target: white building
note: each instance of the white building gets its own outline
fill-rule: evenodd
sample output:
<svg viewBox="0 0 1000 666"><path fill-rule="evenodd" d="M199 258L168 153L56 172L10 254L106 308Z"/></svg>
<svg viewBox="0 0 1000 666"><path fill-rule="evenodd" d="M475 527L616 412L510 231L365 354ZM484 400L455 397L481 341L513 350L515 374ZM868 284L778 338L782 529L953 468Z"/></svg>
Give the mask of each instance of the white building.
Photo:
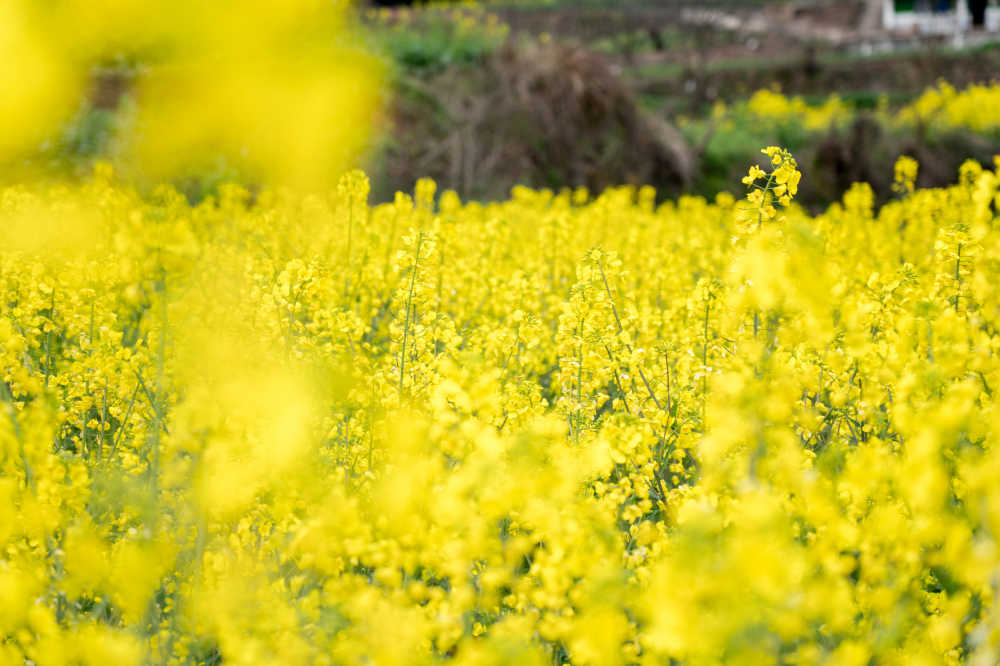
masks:
<svg viewBox="0 0 1000 666"><path fill-rule="evenodd" d="M882 25L884 29L896 32L904 32L935 35L960 34L973 29L980 29L990 32L1000 32L1000 7L997 0L882 0Z"/></svg>

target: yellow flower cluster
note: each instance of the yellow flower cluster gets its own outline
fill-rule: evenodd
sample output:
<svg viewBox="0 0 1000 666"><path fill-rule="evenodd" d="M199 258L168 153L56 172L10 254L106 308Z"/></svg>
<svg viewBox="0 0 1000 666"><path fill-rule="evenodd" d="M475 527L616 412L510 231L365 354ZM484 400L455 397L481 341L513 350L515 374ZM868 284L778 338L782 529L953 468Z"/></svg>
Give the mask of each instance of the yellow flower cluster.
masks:
<svg viewBox="0 0 1000 666"><path fill-rule="evenodd" d="M894 166L894 177L893 190L901 194L906 194L914 191L917 175L919 168L919 164L915 159L904 155L897 160Z"/></svg>
<svg viewBox="0 0 1000 666"><path fill-rule="evenodd" d="M835 94L831 95L820 105L810 105L800 96L787 97L777 90L761 89L754 93L744 105L749 114L762 118L794 122L810 130L824 130L833 125L839 125L851 118L852 108Z"/></svg>
<svg viewBox="0 0 1000 666"><path fill-rule="evenodd" d="M509 27L495 14L488 11L483 3L472 1L452 2L445 0L432 0L421 4L419 9L412 9L404 6L395 8L385 7L368 9L365 13L366 18L381 25L395 27L401 30L406 27L407 22L419 20L421 15L436 14L454 22L459 32L470 32L486 28L494 38L501 40L509 34Z"/></svg>
<svg viewBox="0 0 1000 666"><path fill-rule="evenodd" d="M929 125L939 125L946 128L961 127L980 132L994 132L1000 129L1000 83L980 84L972 84L960 92L945 81L940 81L936 87L928 88L920 97L900 111L899 118L903 123Z"/></svg>
<svg viewBox="0 0 1000 666"><path fill-rule="evenodd" d="M928 125L943 128L963 128L982 133L991 133L1000 130L1000 83L973 84L960 91L942 80L937 86L928 88L914 101L891 113L886 98L879 101L877 115L886 122L898 126ZM733 112L746 112L755 117L779 123L789 122L811 131L824 130L832 126L841 126L854 117L855 109L836 94L831 95L821 104L809 104L800 96L789 97L776 90L760 89L745 102L728 107L720 101L713 110L714 118L733 122L727 116Z"/></svg>
<svg viewBox="0 0 1000 666"><path fill-rule="evenodd" d="M744 218L754 221L757 226L778 217L775 205L785 208L789 206L797 193L801 175L797 168L797 162L788 150L775 146L771 146L761 150L762 154L766 155L772 167L771 171L766 172L757 165L752 165L742 181L750 189L747 198L748 206L743 212ZM763 186L758 182L764 180Z"/></svg>
<svg viewBox="0 0 1000 666"><path fill-rule="evenodd" d="M465 203L426 180L390 204L369 207L367 178L351 173L330 193L308 196L228 187L195 206L168 186L141 197L102 167L86 185L17 186L0 193L0 664L87 664L509 664L892 664L995 663L1000 659L1000 393L1000 177L969 162L953 188L911 191L876 212L870 187L858 184L822 216L786 206L782 223L743 229L744 201L687 197L657 205L651 188L555 192L516 188L504 203ZM766 176L763 194L787 205L800 177L790 154L768 148L771 169L750 172L749 185Z"/></svg>

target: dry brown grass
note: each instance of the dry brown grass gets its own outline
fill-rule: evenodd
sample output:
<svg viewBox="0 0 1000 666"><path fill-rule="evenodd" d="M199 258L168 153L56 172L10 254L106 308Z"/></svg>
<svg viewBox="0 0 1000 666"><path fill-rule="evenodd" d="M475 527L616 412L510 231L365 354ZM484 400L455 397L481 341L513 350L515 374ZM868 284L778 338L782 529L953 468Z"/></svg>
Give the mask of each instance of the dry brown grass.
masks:
<svg viewBox="0 0 1000 666"><path fill-rule="evenodd" d="M541 187L585 186L594 190L621 183L652 183L668 189L679 189L691 183L694 161L689 148L674 127L641 111L630 89L602 56L582 49L558 45L538 44L526 47L504 47L475 70L453 69L425 82L405 81L408 93L401 96L394 111L395 139L386 152L385 179L389 188L408 189L418 176L428 176L468 197L501 198L515 183Z"/></svg>

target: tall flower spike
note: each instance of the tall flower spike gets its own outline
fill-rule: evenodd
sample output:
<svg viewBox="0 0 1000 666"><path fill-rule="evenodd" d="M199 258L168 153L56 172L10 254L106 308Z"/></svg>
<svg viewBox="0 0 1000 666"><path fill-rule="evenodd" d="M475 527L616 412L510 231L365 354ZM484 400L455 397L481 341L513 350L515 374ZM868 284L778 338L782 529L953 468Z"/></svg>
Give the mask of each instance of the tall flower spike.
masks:
<svg viewBox="0 0 1000 666"><path fill-rule="evenodd" d="M907 194L913 192L915 187L915 182L918 174L919 164L914 158L905 155L901 155L897 160L894 166L894 177L893 190L900 194Z"/></svg>
<svg viewBox="0 0 1000 666"><path fill-rule="evenodd" d="M801 175L797 167L797 162L788 150L777 146L770 146L760 151L769 158L772 168L766 171L756 164L752 165L742 181L749 188L746 200L749 205L744 208L743 218L745 222L753 222L758 227L765 222L777 218L777 206L783 208L789 206L793 198L797 193Z"/></svg>

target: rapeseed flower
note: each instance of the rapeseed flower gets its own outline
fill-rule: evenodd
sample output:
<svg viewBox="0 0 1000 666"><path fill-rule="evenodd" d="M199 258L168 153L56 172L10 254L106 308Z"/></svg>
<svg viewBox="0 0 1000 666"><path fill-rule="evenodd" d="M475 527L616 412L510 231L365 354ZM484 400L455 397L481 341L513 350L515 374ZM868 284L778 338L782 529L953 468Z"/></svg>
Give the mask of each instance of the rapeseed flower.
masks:
<svg viewBox="0 0 1000 666"><path fill-rule="evenodd" d="M254 202L237 186L195 206L166 186L144 199L102 167L89 184L0 191L9 220L29 219L40 210L77 210L98 223L88 245L47 254L41 246L5 245L0 255L0 471L0 629L4 659L39 663L106 658L120 663L425 662L500 663L510 659L584 663L886 660L992 661L995 656L998 509L995 387L1000 383L998 302L997 173L969 163L953 188L929 190L914 187L915 163L900 162L907 195L876 210L870 188L858 184L824 214L810 217L791 201L801 176L790 153L772 146L747 175L748 203L687 197L656 206L649 191L622 187L596 195L519 189L505 203L467 203L422 181L414 196L370 208L365 177L353 172L325 196L261 191Z"/></svg>

